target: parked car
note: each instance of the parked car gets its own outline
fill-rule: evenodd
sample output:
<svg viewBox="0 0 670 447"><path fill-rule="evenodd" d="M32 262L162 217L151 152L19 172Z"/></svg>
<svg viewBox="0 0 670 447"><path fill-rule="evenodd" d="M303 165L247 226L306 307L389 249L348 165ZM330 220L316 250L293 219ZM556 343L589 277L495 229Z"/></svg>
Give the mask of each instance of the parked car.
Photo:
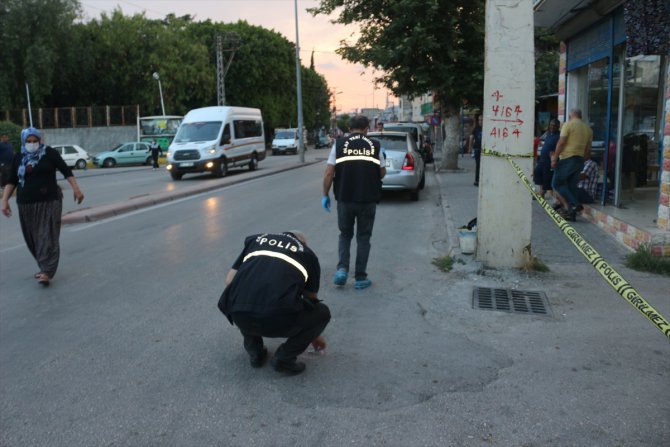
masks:
<svg viewBox="0 0 670 447"><path fill-rule="evenodd" d="M408 132L385 131L379 132L369 132L367 136L380 142L381 150L386 154L386 175L382 180L382 190L408 190L412 201L417 201L419 197L419 191L425 187L425 164L414 139Z"/></svg>
<svg viewBox="0 0 670 447"><path fill-rule="evenodd" d="M56 145L50 146L59 152L66 163L70 167L80 169L84 169L87 167L87 163L90 158L89 154L82 148L80 146L72 144L67 145Z"/></svg>
<svg viewBox="0 0 670 447"><path fill-rule="evenodd" d="M414 138L417 148L425 163L433 163L434 161L432 144L428 142L428 140L425 134L423 126L419 123L403 122L397 122L393 123L384 123L384 131L395 131L408 132Z"/></svg>
<svg viewBox="0 0 670 447"><path fill-rule="evenodd" d="M272 142L272 154L274 155L291 153L298 154L299 138L298 128L292 128L290 129L276 129L274 138Z"/></svg>
<svg viewBox="0 0 670 447"><path fill-rule="evenodd" d="M149 148L149 144L145 142L129 142L120 144L111 150L96 154L93 159L93 164L100 167L113 167L117 165L144 164L147 165L153 165L151 154Z"/></svg>
<svg viewBox="0 0 670 447"><path fill-rule="evenodd" d="M332 146L332 142L329 136L327 135L321 135L316 138L315 147L316 149L323 148L329 148Z"/></svg>

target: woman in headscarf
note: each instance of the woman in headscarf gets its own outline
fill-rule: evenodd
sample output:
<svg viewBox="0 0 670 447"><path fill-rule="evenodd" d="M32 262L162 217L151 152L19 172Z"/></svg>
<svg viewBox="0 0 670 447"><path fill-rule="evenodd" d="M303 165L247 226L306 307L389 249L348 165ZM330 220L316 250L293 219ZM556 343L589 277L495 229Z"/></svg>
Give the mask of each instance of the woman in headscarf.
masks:
<svg viewBox="0 0 670 447"><path fill-rule="evenodd" d="M22 232L26 243L40 269L34 276L40 284L47 286L55 274L58 266L60 253L59 242L62 208L62 191L56 181L56 171L60 171L72 188L75 202L81 203L84 197L70 169L56 150L42 143L42 135L37 129L30 127L21 131L21 155L14 158L10 175L2 197L2 213L9 218L12 213L9 203L9 199L16 188L16 200Z"/></svg>

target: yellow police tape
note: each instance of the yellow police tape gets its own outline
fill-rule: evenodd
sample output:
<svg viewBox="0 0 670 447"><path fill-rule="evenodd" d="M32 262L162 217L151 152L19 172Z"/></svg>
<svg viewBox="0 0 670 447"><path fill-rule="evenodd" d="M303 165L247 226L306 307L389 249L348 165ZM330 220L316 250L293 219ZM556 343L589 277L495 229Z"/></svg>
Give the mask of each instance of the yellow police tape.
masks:
<svg viewBox="0 0 670 447"><path fill-rule="evenodd" d="M529 155L508 154L488 149L482 149L482 155L506 158L511 165L522 182L561 230L605 280L627 301L641 313L667 337L670 338L670 323L645 300L612 266L608 264L592 246L564 219L540 196L536 193L533 186L523 171L514 161L511 157L528 157Z"/></svg>

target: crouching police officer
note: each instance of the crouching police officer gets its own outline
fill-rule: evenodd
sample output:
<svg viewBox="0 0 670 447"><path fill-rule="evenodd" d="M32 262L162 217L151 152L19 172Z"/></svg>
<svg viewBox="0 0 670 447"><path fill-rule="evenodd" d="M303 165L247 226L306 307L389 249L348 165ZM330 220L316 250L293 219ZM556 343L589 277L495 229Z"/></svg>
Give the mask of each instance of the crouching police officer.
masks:
<svg viewBox="0 0 670 447"><path fill-rule="evenodd" d="M263 366L268 354L261 337L280 338L287 337L286 341L278 347L271 361L272 366L277 371L296 375L304 371L305 364L297 361L297 357L311 344L318 351L326 347L325 338L320 335L330 321L330 310L316 298L320 282L320 267L317 256L308 246L304 234L298 231L290 231L278 234L262 234L249 236L245 239L244 248L228 273L226 280L226 287L219 300L218 307L231 323L238 327L244 338L244 346L250 357L251 366L257 368Z"/></svg>

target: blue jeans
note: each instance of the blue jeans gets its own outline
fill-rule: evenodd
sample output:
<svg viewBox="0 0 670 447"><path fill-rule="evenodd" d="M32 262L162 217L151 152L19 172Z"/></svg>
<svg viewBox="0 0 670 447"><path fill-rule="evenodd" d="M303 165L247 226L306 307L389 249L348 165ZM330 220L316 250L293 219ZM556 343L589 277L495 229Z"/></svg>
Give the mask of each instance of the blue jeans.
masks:
<svg viewBox="0 0 670 447"><path fill-rule="evenodd" d="M357 247L355 267L355 280L362 280L367 278L366 269L371 246L370 241L374 223L376 211L376 203L365 203L343 202L337 201L338 221L338 226L340 231L338 249L339 256L338 269L343 269L348 272L350 259L350 247L354 232L354 226L356 223L356 237Z"/></svg>
<svg viewBox="0 0 670 447"><path fill-rule="evenodd" d="M552 188L560 194L569 204L572 208L577 207L580 203L577 185L579 180L579 175L583 169L584 163L584 157L574 156L566 159L559 160L554 171L552 182Z"/></svg>

